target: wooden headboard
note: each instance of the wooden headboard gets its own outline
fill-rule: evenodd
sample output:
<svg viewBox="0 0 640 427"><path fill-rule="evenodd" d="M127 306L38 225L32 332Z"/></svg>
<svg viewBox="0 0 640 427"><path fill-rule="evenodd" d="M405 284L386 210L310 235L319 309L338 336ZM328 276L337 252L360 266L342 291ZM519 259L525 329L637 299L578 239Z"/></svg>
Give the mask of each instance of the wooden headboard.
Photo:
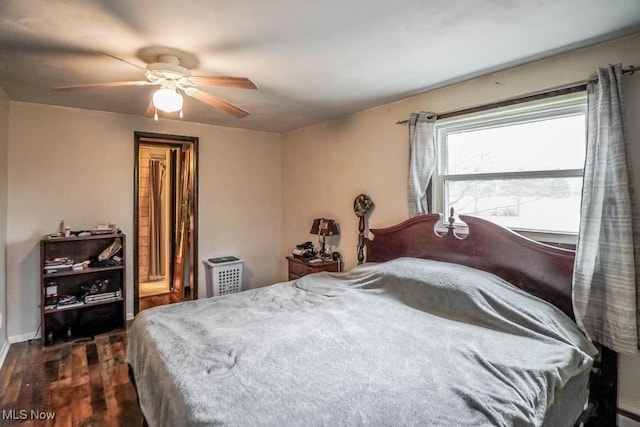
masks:
<svg viewBox="0 0 640 427"><path fill-rule="evenodd" d="M468 235L458 236L451 217L447 232L440 234L434 230L441 218L439 214L418 215L392 227L370 230L373 239L365 238L361 239L367 262L381 262L400 257L414 257L454 263L464 265L492 273L530 293L551 303L573 318L571 285L575 252L546 245L524 237L494 223L476 217L460 215L460 219L468 225Z"/></svg>
<svg viewBox="0 0 640 427"><path fill-rule="evenodd" d="M492 273L528 292L552 304L574 319L572 304L572 277L575 255L574 251L554 247L531 240L496 224L477 217L460 215L460 219L468 225L468 233L464 236L457 234L452 211L446 232L436 232L436 226L441 220L440 214L427 214L416 216L391 227L370 230L372 238L365 237L367 212L355 211L359 219L358 262L382 262L401 257L414 257L461 264ZM576 425L589 419L589 425L615 426L617 407L617 353L604 346L600 346L600 359L595 362L590 381L590 403Z"/></svg>

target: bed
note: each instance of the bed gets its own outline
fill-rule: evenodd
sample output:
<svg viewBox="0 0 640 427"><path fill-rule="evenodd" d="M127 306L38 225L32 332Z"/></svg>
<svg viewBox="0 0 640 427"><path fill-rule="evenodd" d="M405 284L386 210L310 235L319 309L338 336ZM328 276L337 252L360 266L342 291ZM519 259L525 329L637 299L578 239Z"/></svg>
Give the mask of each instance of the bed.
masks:
<svg viewBox="0 0 640 427"><path fill-rule="evenodd" d="M344 273L321 273L240 293L159 307L140 312L130 328L127 356L145 420L150 426L237 425L299 425L570 426L587 416L590 375L597 349L582 336L572 319L569 287L574 253L535 243L479 218L461 217L468 225L468 235L461 239L450 222L448 231L440 235L434 231L439 215L423 215L386 229L372 230L373 239L366 238L362 215L358 253L360 265Z"/></svg>

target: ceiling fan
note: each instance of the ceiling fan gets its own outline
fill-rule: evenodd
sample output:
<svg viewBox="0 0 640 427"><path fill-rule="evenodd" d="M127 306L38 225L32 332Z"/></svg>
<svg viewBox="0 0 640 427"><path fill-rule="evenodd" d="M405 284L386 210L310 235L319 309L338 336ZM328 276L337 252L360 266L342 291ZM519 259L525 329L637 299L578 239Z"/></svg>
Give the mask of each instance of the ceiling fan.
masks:
<svg viewBox="0 0 640 427"><path fill-rule="evenodd" d="M191 76L190 70L182 65L179 57L172 52L167 54L161 54L157 56L157 62L149 63L146 68L101 51L101 54L114 58L144 71L147 80L113 82L57 87L53 90L95 89L128 86L147 86L152 85L160 87L154 93L145 114L148 117L153 117L158 121L158 109L167 113L179 111L182 119L183 93L220 110L239 118L247 116L249 112L205 91L198 88L202 86L214 86L250 89L258 89L252 81L245 77Z"/></svg>

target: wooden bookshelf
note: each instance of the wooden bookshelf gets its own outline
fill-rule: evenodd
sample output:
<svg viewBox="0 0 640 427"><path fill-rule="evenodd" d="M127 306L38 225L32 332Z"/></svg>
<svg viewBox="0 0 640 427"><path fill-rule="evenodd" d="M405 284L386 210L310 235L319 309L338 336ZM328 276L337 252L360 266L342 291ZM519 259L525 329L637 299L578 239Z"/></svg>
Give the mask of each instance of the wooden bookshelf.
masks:
<svg viewBox="0 0 640 427"><path fill-rule="evenodd" d="M85 338L115 329L124 329L126 324L126 235L113 233L87 236L57 237L45 236L40 243L40 277L41 299L40 304L43 345L47 346L66 341ZM86 291L92 284L101 285L108 282L111 290L119 289L119 294L115 291L113 296L103 300L84 302ZM47 259L67 258L76 263L89 262L86 268L78 269L62 268L61 271L46 272ZM97 257L116 240L119 239L121 248L109 261L100 262ZM76 303L66 306L61 303L54 304L51 295L53 289L59 299L66 297L75 297Z"/></svg>

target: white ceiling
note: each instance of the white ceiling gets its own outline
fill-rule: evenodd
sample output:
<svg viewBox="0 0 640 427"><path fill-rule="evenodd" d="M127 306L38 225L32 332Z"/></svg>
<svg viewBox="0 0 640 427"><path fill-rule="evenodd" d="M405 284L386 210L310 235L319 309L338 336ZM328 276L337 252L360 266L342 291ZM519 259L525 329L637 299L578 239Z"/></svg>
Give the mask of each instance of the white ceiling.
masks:
<svg viewBox="0 0 640 427"><path fill-rule="evenodd" d="M389 102L458 81L589 44L640 31L640 0L233 0L135 0L1 0L0 5L0 85L12 100L143 115L154 88L148 86L68 91L53 91L58 86L145 79L140 69L97 52L105 52L143 67L147 64L139 57L146 47L163 46L188 52L200 62L190 71L195 75L248 76L260 89L208 88L204 89L252 113L240 120L187 97L182 120L266 131L283 132Z"/></svg>

